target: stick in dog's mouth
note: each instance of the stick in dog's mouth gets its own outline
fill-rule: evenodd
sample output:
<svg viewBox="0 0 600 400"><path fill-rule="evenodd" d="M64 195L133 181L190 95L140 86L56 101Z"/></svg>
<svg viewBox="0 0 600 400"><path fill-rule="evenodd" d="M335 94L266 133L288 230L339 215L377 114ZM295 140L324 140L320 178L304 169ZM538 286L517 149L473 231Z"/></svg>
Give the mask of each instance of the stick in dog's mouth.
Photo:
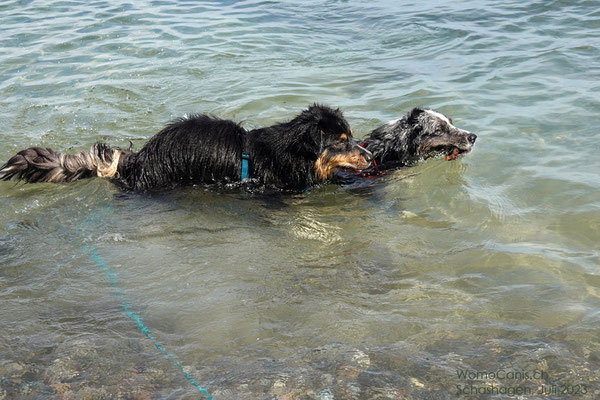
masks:
<svg viewBox="0 0 600 400"><path fill-rule="evenodd" d="M429 157L434 157L437 155L445 155L445 160L449 161L454 160L470 152L472 148L463 148L456 146L450 145L445 146L439 146L432 148L429 152Z"/></svg>
<svg viewBox="0 0 600 400"><path fill-rule="evenodd" d="M454 160L470 152L472 150L470 149L461 149L457 147L453 147L451 148L450 148L445 158L447 162L448 161Z"/></svg>

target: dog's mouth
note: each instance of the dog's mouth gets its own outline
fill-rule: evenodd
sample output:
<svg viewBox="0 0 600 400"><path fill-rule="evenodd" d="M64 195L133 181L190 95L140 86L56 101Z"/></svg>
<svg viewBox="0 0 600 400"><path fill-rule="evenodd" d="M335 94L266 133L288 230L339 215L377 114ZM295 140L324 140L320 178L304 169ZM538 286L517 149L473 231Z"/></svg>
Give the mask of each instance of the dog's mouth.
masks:
<svg viewBox="0 0 600 400"><path fill-rule="evenodd" d="M444 146L433 151L445 155L445 160L448 161L454 160L470 152L472 148L462 148L455 146Z"/></svg>
<svg viewBox="0 0 600 400"><path fill-rule="evenodd" d="M456 159L470 152L474 145L477 138L475 134L465 131L465 133L458 135L447 135L434 137L427 140L420 147L420 153L426 158L434 156L443 155L447 161Z"/></svg>
<svg viewBox="0 0 600 400"><path fill-rule="evenodd" d="M370 164L361 154L354 153L346 154L337 154L333 156L329 156L326 149L317 160L314 165L316 174L321 180L329 179L333 174L335 170L339 171L344 169L355 172L368 168Z"/></svg>
<svg viewBox="0 0 600 400"><path fill-rule="evenodd" d="M341 166L337 168L338 173L339 172L346 173L358 173L362 172L362 169L360 169L348 166Z"/></svg>
<svg viewBox="0 0 600 400"><path fill-rule="evenodd" d="M368 159L361 155L351 157L351 158L344 159L335 166L338 171L345 172L358 173L362 171L371 167L374 161L370 152L369 151L370 158Z"/></svg>
<svg viewBox="0 0 600 400"><path fill-rule="evenodd" d="M366 163L359 165L355 165L347 163L345 163L337 165L336 169L341 172L352 173L357 173L369 167L371 165Z"/></svg>
<svg viewBox="0 0 600 400"><path fill-rule="evenodd" d="M459 147L455 145L449 144L434 146L425 151L425 158L440 156L444 156L447 161L454 160L464 155L468 154L471 150L472 146Z"/></svg>

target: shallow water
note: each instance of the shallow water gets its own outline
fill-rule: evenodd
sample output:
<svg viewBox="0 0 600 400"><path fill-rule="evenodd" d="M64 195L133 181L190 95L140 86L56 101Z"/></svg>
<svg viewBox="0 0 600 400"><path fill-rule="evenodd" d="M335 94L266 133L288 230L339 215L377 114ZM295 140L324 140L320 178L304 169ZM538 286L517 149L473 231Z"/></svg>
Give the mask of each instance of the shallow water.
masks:
<svg viewBox="0 0 600 400"><path fill-rule="evenodd" d="M452 117L456 125L479 135L473 154L452 162L436 159L353 186L326 185L298 195L259 195L188 188L157 195L123 194L107 181L92 179L64 185L0 182L0 398L202 398L190 377L217 399L416 399L538 397L592 399L600 397L600 172L598 127L600 123L600 5L597 1L429 2L412 6L393 1L349 1L286 3L269 1L215 2L149 2L9 1L0 3L0 78L1 162L26 146L38 145L79 152L100 139L116 146L138 148L170 119L195 111L242 121L248 129L288 119L314 101L340 106L359 137L417 105L430 106ZM155 342L141 332L146 326Z"/></svg>

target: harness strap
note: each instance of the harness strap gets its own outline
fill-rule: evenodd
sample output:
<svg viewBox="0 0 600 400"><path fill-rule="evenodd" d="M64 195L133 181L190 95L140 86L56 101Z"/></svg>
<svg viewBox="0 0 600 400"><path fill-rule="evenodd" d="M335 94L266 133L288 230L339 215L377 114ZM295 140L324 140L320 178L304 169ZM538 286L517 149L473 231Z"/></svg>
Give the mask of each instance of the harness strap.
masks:
<svg viewBox="0 0 600 400"><path fill-rule="evenodd" d="M250 158L249 154L242 154L242 160L241 179L242 181L248 179L249 179L250 174L250 170L249 165Z"/></svg>

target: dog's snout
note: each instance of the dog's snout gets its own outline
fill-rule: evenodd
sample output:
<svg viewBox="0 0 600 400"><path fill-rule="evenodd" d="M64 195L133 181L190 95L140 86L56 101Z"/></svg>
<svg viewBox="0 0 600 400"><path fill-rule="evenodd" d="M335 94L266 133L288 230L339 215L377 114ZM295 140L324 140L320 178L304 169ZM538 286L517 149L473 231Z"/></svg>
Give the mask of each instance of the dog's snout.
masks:
<svg viewBox="0 0 600 400"><path fill-rule="evenodd" d="M467 140L470 142L468 143L474 144L477 138L477 135L473 134L470 134L467 136Z"/></svg>

